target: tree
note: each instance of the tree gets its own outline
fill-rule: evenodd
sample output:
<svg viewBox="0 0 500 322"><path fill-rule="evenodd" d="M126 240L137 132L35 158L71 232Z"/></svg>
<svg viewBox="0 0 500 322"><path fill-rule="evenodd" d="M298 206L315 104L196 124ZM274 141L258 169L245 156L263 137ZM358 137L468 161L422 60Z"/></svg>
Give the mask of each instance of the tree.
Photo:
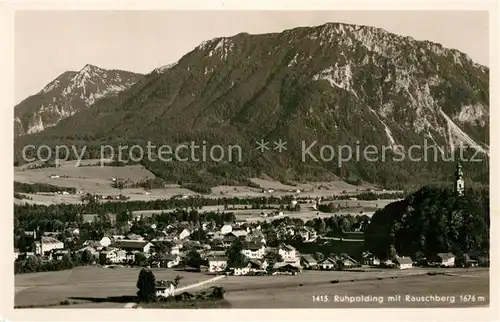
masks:
<svg viewBox="0 0 500 322"><path fill-rule="evenodd" d="M68 253L64 255L62 261L63 267L68 269L73 268L73 262L72 262L70 253Z"/></svg>
<svg viewBox="0 0 500 322"><path fill-rule="evenodd" d="M91 264L93 261L93 257L91 252L87 249L86 250L82 252L81 258L81 262L84 264Z"/></svg>
<svg viewBox="0 0 500 322"><path fill-rule="evenodd" d="M207 236L206 232L202 229L198 229L194 231L193 232L190 237L192 240L201 241L205 241L207 240Z"/></svg>
<svg viewBox="0 0 500 322"><path fill-rule="evenodd" d="M136 252L134 255L134 261L136 265L142 265L146 262L147 258L142 252Z"/></svg>
<svg viewBox="0 0 500 322"><path fill-rule="evenodd" d="M200 254L194 249L191 249L186 255L185 260L185 264L188 266L196 269L199 270L201 265L203 261Z"/></svg>
<svg viewBox="0 0 500 322"><path fill-rule="evenodd" d="M116 217L116 223L119 225L117 226L122 226L132 220L132 213L127 210L123 210L118 213Z"/></svg>
<svg viewBox="0 0 500 322"><path fill-rule="evenodd" d="M229 266L235 265L242 264L246 263L246 258L242 253L243 247L244 247L243 243L240 239L236 238L227 250L226 253L228 265Z"/></svg>
<svg viewBox="0 0 500 322"><path fill-rule="evenodd" d="M387 253L387 259L392 260L396 259L397 257L397 252L394 246L395 245L390 245L389 249Z"/></svg>
<svg viewBox="0 0 500 322"><path fill-rule="evenodd" d="M137 296L140 302L151 302L156 300L156 282L155 277L152 271L148 269L143 268L140 272L138 278L136 286L139 290L137 293Z"/></svg>
<svg viewBox="0 0 500 322"><path fill-rule="evenodd" d="M174 280L173 283L174 287L177 288L180 282L183 278L183 276L177 275Z"/></svg>
<svg viewBox="0 0 500 322"><path fill-rule="evenodd" d="M273 264L277 262L282 262L283 260L282 256L276 251L273 250L265 255L264 258L271 264Z"/></svg>
<svg viewBox="0 0 500 322"><path fill-rule="evenodd" d="M107 257L105 253L100 253L99 256L99 264L101 265L105 265L109 262L108 261Z"/></svg>

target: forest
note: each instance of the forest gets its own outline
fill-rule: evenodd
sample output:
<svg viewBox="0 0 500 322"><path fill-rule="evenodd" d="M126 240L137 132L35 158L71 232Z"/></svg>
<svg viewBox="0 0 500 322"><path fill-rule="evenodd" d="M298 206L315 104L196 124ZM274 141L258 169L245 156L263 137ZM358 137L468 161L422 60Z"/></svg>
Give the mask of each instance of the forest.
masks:
<svg viewBox="0 0 500 322"><path fill-rule="evenodd" d="M390 204L384 208L376 211L365 231L365 242L370 252L383 259L388 258L391 249L395 249L398 255L402 256L423 257L443 252L450 252L457 254L489 250L489 230L490 226L489 189L467 189L463 196L459 196L450 189L426 186L402 200Z"/></svg>

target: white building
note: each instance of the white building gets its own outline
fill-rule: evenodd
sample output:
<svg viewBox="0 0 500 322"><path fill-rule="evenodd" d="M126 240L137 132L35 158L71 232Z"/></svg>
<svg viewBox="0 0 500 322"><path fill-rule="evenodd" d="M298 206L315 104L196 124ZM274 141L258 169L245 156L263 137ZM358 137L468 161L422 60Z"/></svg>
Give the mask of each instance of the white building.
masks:
<svg viewBox="0 0 500 322"><path fill-rule="evenodd" d="M109 247L111 245L112 241L110 237L106 236L105 236L98 242L104 247Z"/></svg>
<svg viewBox="0 0 500 322"><path fill-rule="evenodd" d="M170 250L170 254L173 255L178 255L180 254L180 250L182 247L182 245L177 245L173 246Z"/></svg>
<svg viewBox="0 0 500 322"><path fill-rule="evenodd" d="M209 269L208 267L209 272L222 272L226 270L227 266L227 259L224 257L212 256L214 257L209 257L208 259Z"/></svg>
<svg viewBox="0 0 500 322"><path fill-rule="evenodd" d="M436 256L438 265L448 267L453 267L455 264L455 255L451 253L438 253Z"/></svg>
<svg viewBox="0 0 500 322"><path fill-rule="evenodd" d="M408 269L412 267L413 266L413 262L410 257L406 257L402 256L404 257L399 257L395 259L395 262L398 268L401 269Z"/></svg>
<svg viewBox="0 0 500 322"><path fill-rule="evenodd" d="M251 259L260 259L264 257L265 253L265 246L262 244L251 243L245 248L241 250L242 254Z"/></svg>
<svg viewBox="0 0 500 322"><path fill-rule="evenodd" d="M174 296L175 294L175 287L172 283L168 281L164 281L160 280L161 281L156 281L156 293L157 297L167 297Z"/></svg>
<svg viewBox="0 0 500 322"><path fill-rule="evenodd" d="M181 240L186 238L190 236L191 234L189 230L187 229L183 229L181 233L179 235L179 239L181 239Z"/></svg>
<svg viewBox="0 0 500 322"><path fill-rule="evenodd" d="M233 267L234 275L237 276L241 276L249 274L250 270L250 265L245 265L247 266L237 267Z"/></svg>
<svg viewBox="0 0 500 322"><path fill-rule="evenodd" d="M278 249L278 253L282 256L284 262L295 262L300 261L300 259L295 248L291 246L286 244L281 244Z"/></svg>

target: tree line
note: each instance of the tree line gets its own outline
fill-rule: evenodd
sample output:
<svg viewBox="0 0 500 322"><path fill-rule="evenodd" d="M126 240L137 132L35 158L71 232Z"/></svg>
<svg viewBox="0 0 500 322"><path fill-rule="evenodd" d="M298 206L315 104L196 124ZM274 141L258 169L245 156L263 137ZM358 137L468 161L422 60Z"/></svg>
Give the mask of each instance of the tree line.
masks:
<svg viewBox="0 0 500 322"><path fill-rule="evenodd" d="M28 193L33 194L42 192L49 193L53 193L65 191L74 194L76 193L76 188L72 187L64 187L43 183L35 183L31 184L14 181L14 191L20 193Z"/></svg>

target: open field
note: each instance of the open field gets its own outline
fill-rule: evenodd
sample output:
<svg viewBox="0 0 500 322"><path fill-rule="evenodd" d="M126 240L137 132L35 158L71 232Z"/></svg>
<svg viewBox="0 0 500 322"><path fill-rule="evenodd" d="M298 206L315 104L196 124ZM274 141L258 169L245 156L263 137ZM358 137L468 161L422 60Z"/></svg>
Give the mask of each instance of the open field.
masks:
<svg viewBox="0 0 500 322"><path fill-rule="evenodd" d="M121 268L79 267L71 270L60 271L56 272L44 272L15 275L15 306L38 305L46 305L63 301L67 299L72 301L75 300L88 301L94 298L119 297L122 296L133 296L137 293L136 283L140 268ZM170 269L153 269L156 279L173 280L177 274L184 277L180 282L180 287L189 285L209 279L211 277L198 273L177 271Z"/></svg>
<svg viewBox="0 0 500 322"><path fill-rule="evenodd" d="M477 271L475 272L457 272L452 275L443 275L429 276L425 275L415 276L408 275L393 279L389 278L378 280L357 281L334 284L328 282L320 283L323 278L310 276L303 281L302 286L289 286L272 281L266 286L262 284L261 288L246 290L240 285L223 285L226 290L226 298L231 304L233 308L342 308L413 307L452 307L485 306L489 305L489 271ZM442 297L455 296L442 301L416 302L406 299L406 295L414 297L433 295ZM343 296L360 296L360 295L373 297L371 301L339 302ZM474 295L476 300L467 302L460 299L460 295ZM336 274L344 272L333 272L331 279L345 280L349 277ZM401 295L401 300L396 302L390 302L388 296ZM282 276L295 283L302 283L291 276ZM315 296L323 296L324 301L318 302L312 301ZM356 275L364 273L351 273L354 279ZM253 283L249 283L252 287L256 288ZM341 297L336 300L335 295ZM375 296L379 302L374 301ZM307 272L303 275L308 276Z"/></svg>
<svg viewBox="0 0 500 322"><path fill-rule="evenodd" d="M88 192L106 194L118 194L119 190L111 187L111 178L120 178L129 179L133 181L140 181L147 178L155 178L153 174L142 166L138 165L133 166L115 167L108 166L104 167L94 166L85 167L63 166L56 168L47 168L23 170L18 168L14 168L14 175L15 181L26 183L43 183L67 187L71 187ZM59 175L61 178L50 178L51 175Z"/></svg>
<svg viewBox="0 0 500 322"><path fill-rule="evenodd" d="M305 271L297 276L262 276L258 277L232 276L189 290L191 293L213 285L223 286L226 292L225 297L234 308L314 308L396 307L473 306L487 305L489 301L489 270L481 268L475 269L428 269L414 268L407 270L385 269L369 269L365 271ZM15 275L16 294L14 303L18 306L51 304L66 300L83 302L59 308L114 308L123 307L124 303L117 303L105 298L114 297L134 296L136 292L135 285L139 268L124 268L108 269L93 267L82 267L66 271ZM180 286L190 285L212 278L204 274L162 269L152 269L157 279L172 279L178 274L184 277ZM353 295L383 296L383 303L366 302L362 303L334 303L334 295ZM445 296L455 295L455 302L411 303L403 301L405 293L412 296L434 295ZM467 294L476 296L476 302L461 303L459 296ZM313 302L312 297L319 295L328 295L329 302ZM402 302L388 302L387 296L402 295ZM435 271L446 275L425 276L428 271ZM336 285L330 282L338 279Z"/></svg>
<svg viewBox="0 0 500 322"><path fill-rule="evenodd" d="M106 166L102 167L93 165L99 163L99 159L93 160L81 160L81 167L76 167L76 161L65 161L57 168L28 169L29 166L36 163L25 164L14 168L14 180L24 183L43 183L66 187L75 187L78 191L115 196L119 194L121 190L111 187L111 178L127 179L136 182L149 178L155 178L153 174L142 166L138 165L119 167ZM310 198L323 197L327 198L342 192L353 193L359 190L374 188L370 184L357 187L341 181L305 183L299 183L295 186L287 185L271 179L253 178L250 180L262 188L257 188L242 186L221 186L213 187L211 193L202 195L207 198L234 197L246 198L272 196L278 197L292 194L299 198ZM150 200L170 198L175 195L199 195L191 190L182 188L178 185L172 184L163 189L153 189L146 195L143 188L127 188L122 190L123 194L133 200ZM26 194L34 200L15 200L16 204L31 203L43 204L72 203L80 203L80 195L56 195ZM264 193L261 189L275 189L272 193ZM61 178L50 178L51 175L59 175ZM300 189L300 193L295 192Z"/></svg>
<svg viewBox="0 0 500 322"><path fill-rule="evenodd" d="M334 213L320 212L312 208L311 204L301 204L301 211L289 211L285 210L282 217L275 216L271 217L263 217L259 214L263 212L269 214L278 209L279 205L269 205L276 209L244 209L244 205L237 205L236 209L224 210L224 206L203 206L201 209L202 212L207 212L211 211L216 212L230 212L234 213L237 220L252 222L259 221L270 221L284 217L297 218L307 221L316 218L325 218L337 215L345 215L347 214L358 215L362 210L364 215L371 217L378 208L379 210L395 200L356 201L348 200L344 200L340 201L331 201L335 204L339 204L342 208L348 206ZM132 212L136 215L152 216L154 214L158 214L162 212L168 213L174 211L174 209L164 209L162 210L142 210Z"/></svg>
<svg viewBox="0 0 500 322"><path fill-rule="evenodd" d="M297 183L296 185L292 185L284 184L278 181L274 180L270 178L250 178L250 181L264 189L285 190L295 190L308 191L317 190L321 188L321 190L328 190L336 193L344 191L354 191L360 188L362 189L373 188L375 187L372 185L366 184L360 187L355 186L339 180L337 181L325 182L303 183Z"/></svg>

